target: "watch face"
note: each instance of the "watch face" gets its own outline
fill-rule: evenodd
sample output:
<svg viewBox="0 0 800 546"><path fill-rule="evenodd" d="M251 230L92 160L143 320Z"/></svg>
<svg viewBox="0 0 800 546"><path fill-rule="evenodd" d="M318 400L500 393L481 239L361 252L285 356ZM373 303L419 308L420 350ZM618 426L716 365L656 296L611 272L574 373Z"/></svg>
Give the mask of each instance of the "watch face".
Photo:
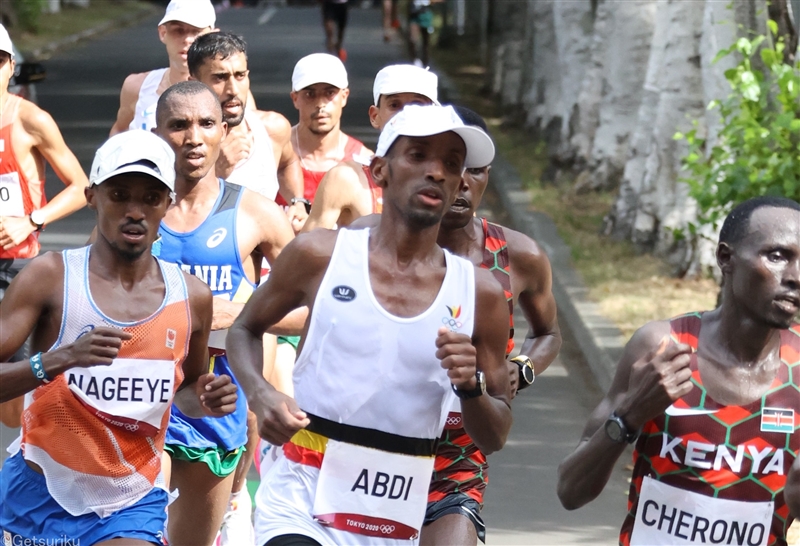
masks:
<svg viewBox="0 0 800 546"><path fill-rule="evenodd" d="M534 371L529 365L525 364L520 367L521 375L525 382L529 385L533 383L535 379Z"/></svg>
<svg viewBox="0 0 800 546"><path fill-rule="evenodd" d="M622 442L624 433L621 426L617 421L613 419L606 420L605 429L607 435L612 441L617 442Z"/></svg>
<svg viewBox="0 0 800 546"><path fill-rule="evenodd" d="M39 210L35 210L30 213L30 218L34 224L41 226L44 222L43 221L42 214Z"/></svg>

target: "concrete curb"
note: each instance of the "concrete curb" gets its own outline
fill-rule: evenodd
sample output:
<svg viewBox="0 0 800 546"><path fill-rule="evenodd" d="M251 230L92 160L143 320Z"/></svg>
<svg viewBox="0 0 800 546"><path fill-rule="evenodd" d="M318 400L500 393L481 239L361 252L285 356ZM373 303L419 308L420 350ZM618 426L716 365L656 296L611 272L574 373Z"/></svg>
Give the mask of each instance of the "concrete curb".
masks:
<svg viewBox="0 0 800 546"><path fill-rule="evenodd" d="M27 53L27 57L33 61L37 61L65 47L104 33L113 29L132 25L158 13L161 9L154 5L151 6L134 14L129 14L123 17L106 21L98 25L49 43L39 48L33 50Z"/></svg>
<svg viewBox="0 0 800 546"><path fill-rule="evenodd" d="M503 207L511 219L511 227L535 239L548 254L553 272L553 291L558 307L560 322L569 329L601 390L608 391L625 344L624 338L619 328L600 312L598 305L588 299L588 290L579 273L572 265L571 250L558 233L556 226L550 217L533 209L530 193L524 187L517 171L504 157L497 155L492 165L491 185L496 192ZM461 95L450 76L432 66L439 78L439 89L442 102L458 101Z"/></svg>

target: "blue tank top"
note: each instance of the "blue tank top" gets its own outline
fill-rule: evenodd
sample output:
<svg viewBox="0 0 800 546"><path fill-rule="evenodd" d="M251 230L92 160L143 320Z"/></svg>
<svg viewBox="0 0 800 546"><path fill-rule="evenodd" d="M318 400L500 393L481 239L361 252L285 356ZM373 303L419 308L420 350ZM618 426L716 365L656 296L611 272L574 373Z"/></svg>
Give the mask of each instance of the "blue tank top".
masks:
<svg viewBox="0 0 800 546"><path fill-rule="evenodd" d="M220 194L207 218L195 230L188 232L175 232L162 223L159 230L160 239L154 246L154 253L162 260L178 264L182 270L198 277L210 287L214 296L241 302L246 301L256 287L246 276L239 250L236 232L236 219L243 188L220 179ZM228 364L227 358L221 351L213 350L209 370L218 375L229 375L238 388L238 400L235 412L225 417L194 419L186 416L173 404L165 444L204 449L223 448L227 451L234 451L247 443L247 408L245 395Z"/></svg>

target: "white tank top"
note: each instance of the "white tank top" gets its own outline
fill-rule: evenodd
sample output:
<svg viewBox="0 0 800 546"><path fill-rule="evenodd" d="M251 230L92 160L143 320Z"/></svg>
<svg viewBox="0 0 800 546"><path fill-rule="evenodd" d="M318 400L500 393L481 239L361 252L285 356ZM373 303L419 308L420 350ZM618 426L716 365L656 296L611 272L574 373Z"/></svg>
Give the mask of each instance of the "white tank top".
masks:
<svg viewBox="0 0 800 546"><path fill-rule="evenodd" d="M371 290L368 266L369 230L340 229L332 256L314 303L308 333L294 370L295 397L302 410L335 422L372 429L408 437L426 439L439 438L454 396L449 378L435 355L437 332L442 325L472 337L475 306L474 265L444 250L447 270L440 291L431 306L420 315L410 318L395 317L382 307Z"/></svg>
<svg viewBox="0 0 800 546"><path fill-rule="evenodd" d="M157 90L164 75L168 68L163 68L150 71L145 78L140 89L136 104L134 117L129 126L129 130L140 129L149 131L156 126L156 110L158 98Z"/></svg>
<svg viewBox="0 0 800 546"><path fill-rule="evenodd" d="M271 139L258 115L250 110L245 112L244 121L252 132L253 140L253 146L249 157L239 162L227 179L230 182L243 186L272 200L276 198L279 188L277 172Z"/></svg>

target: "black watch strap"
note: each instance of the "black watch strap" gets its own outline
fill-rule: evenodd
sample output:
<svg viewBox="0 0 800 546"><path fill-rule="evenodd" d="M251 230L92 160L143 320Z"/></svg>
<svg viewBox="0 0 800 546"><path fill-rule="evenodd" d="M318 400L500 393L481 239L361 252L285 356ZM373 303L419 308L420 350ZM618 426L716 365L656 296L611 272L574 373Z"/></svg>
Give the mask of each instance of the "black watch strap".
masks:
<svg viewBox="0 0 800 546"><path fill-rule="evenodd" d="M479 370L476 373L476 386L474 389L467 391L461 390L456 388L455 385L451 385L452 388L457 397L462 400L476 398L483 395L486 390L485 374Z"/></svg>

